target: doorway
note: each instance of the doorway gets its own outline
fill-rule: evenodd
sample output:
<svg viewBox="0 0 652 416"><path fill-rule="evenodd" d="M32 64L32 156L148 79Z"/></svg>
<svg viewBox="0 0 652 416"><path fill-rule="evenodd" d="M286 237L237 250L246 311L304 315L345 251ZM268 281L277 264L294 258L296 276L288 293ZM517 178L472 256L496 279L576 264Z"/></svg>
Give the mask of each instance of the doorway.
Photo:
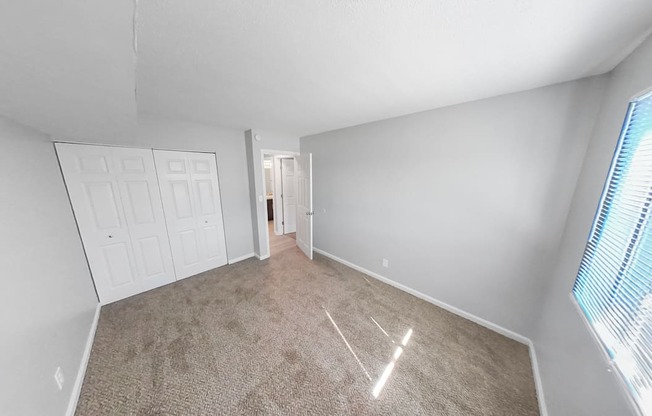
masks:
<svg viewBox="0 0 652 416"><path fill-rule="evenodd" d="M294 155L288 154L271 154L264 153L263 158L264 184L266 201L265 205L268 223L268 236L269 252L271 256L292 248L296 246L296 220L297 198L296 190L297 184L295 173L295 162Z"/></svg>

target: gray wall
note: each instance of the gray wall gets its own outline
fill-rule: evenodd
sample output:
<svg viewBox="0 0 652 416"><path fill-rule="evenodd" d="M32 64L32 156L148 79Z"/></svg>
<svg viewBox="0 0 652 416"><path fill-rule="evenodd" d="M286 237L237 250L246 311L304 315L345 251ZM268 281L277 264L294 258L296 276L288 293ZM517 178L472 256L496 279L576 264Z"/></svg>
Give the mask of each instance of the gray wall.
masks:
<svg viewBox="0 0 652 416"><path fill-rule="evenodd" d="M592 78L430 111L301 138L301 153L312 152L314 168L314 241L316 247L446 303L528 337L541 303L541 294L560 240L577 178L604 87L605 78ZM389 269L381 266L381 258L389 258Z"/></svg>
<svg viewBox="0 0 652 416"><path fill-rule="evenodd" d="M53 147L49 137L0 117L0 188L2 195L0 202L0 217L4 220L0 237L0 269L2 273L2 287L0 294L0 415L56 415L65 413L79 367L97 304L97 300ZM65 379L64 389L59 391L53 376L58 365L62 367Z"/></svg>
<svg viewBox="0 0 652 416"><path fill-rule="evenodd" d="M249 199L249 185L243 131L220 128L196 123L186 122L151 116L140 116L138 130L128 139L115 140L89 139L83 141L89 143L132 146L137 147L178 150L215 152L217 156L219 178L227 247L227 253L229 260L253 253L253 241Z"/></svg>
<svg viewBox="0 0 652 416"><path fill-rule="evenodd" d="M245 143L247 163L247 168L248 180L250 185L248 190L249 196L249 207L250 219L252 223L253 245L253 249L256 256L260 257L261 245L261 239L263 238L259 230L258 217L258 211L260 208L257 199L256 176L257 174L254 147L254 134L252 130L247 130L245 133Z"/></svg>
<svg viewBox="0 0 652 416"><path fill-rule="evenodd" d="M569 298L607 174L630 98L644 90L652 87L652 39L649 39L613 71L594 132L592 136L572 203L564 236L560 246L559 258L552 273L545 278L549 288L534 337L544 388L545 396L550 415L579 415L604 416L633 414L629 402L614 373L607 372L607 365L596 342L592 338Z"/></svg>

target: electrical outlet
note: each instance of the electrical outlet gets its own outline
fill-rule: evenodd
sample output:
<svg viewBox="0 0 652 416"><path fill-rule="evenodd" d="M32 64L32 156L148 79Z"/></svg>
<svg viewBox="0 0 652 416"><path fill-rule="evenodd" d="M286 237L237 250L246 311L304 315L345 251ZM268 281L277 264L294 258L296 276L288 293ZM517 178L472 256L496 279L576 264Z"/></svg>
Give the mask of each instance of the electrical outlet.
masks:
<svg viewBox="0 0 652 416"><path fill-rule="evenodd" d="M389 266L389 263L388 259L383 258L382 261L382 266L386 268L390 267Z"/></svg>
<svg viewBox="0 0 652 416"><path fill-rule="evenodd" d="M63 389L64 381L64 377L61 367L57 367L57 368L54 375L55 380L60 391L61 390Z"/></svg>

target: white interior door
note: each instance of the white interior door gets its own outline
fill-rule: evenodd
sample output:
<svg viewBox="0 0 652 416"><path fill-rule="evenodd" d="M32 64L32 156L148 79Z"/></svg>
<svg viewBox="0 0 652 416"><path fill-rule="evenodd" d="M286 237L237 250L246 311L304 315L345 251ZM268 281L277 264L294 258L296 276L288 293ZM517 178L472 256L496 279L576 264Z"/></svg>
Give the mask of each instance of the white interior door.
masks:
<svg viewBox="0 0 652 416"><path fill-rule="evenodd" d="M296 242L300 249L312 260L313 256L312 225L313 225L312 188L312 154L295 156L296 164L297 188Z"/></svg>
<svg viewBox="0 0 652 416"><path fill-rule="evenodd" d="M296 218L297 202L296 189L295 166L295 161L291 158L281 159L282 187L283 215L284 234L296 232Z"/></svg>
<svg viewBox="0 0 652 416"><path fill-rule="evenodd" d="M57 152L96 288L102 304L107 304L150 289L175 281L175 277L165 224L153 158L151 150L56 143Z"/></svg>
<svg viewBox="0 0 652 416"><path fill-rule="evenodd" d="M227 264L227 257L216 162L215 155L208 153L180 152L155 150L154 153L172 253L177 279L184 278Z"/></svg>

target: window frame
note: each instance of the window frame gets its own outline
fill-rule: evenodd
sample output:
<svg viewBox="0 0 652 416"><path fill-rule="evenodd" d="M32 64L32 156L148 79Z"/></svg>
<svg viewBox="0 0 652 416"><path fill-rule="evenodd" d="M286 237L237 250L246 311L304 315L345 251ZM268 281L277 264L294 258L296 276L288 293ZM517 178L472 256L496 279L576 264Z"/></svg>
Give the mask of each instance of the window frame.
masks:
<svg viewBox="0 0 652 416"><path fill-rule="evenodd" d="M589 320L586 313L575 297L574 290L575 283L579 275L582 262L586 249L587 245L594 233L606 197L610 182L618 160L631 119L634 107L636 102L652 97L652 86L632 96L628 101L625 117L622 123L616 146L611 159L609 169L605 178L598 203L595 210L590 229L584 243L584 247L580 256L578 267L573 279L573 284L568 295L570 300L584 325L593 339L600 352L602 357L606 364L606 369L608 373L614 373L629 406L636 416L652 416L652 413L646 414L635 398L625 376L615 361L609 354L609 348L605 343Z"/></svg>

